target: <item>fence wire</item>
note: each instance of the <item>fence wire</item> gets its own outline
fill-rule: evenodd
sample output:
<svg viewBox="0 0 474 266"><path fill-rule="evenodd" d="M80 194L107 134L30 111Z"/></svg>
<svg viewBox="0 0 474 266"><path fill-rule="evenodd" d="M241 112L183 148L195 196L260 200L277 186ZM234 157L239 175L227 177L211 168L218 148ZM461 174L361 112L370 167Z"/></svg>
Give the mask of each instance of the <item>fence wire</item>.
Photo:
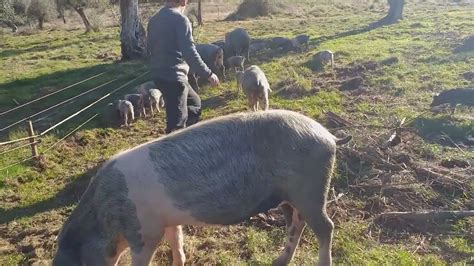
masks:
<svg viewBox="0 0 474 266"><path fill-rule="evenodd" d="M80 110L71 115L47 129L42 132L41 134L30 137L27 137L15 140L0 143L0 146L10 144L17 142L31 139L41 137L55 128L76 116L93 106L104 99L142 77L148 73L148 71L143 73L103 96ZM107 82L85 92L52 106L45 109L33 115L23 119L0 130L0 132L14 125L24 121L32 117L56 107L70 101L117 80L118 79L114 79ZM77 131L89 122L95 118L100 114L95 112L95 114L79 125L64 136L41 152L40 156L41 156L52 149L58 145L68 137ZM21 163L37 158L36 156L31 156L15 162L1 168L0 167L0 171L3 171ZM41 139L32 143L24 144L6 151L3 151L0 155L22 148L35 144L41 143Z"/></svg>
<svg viewBox="0 0 474 266"><path fill-rule="evenodd" d="M99 113L96 113L84 122L72 130L60 139L48 147L43 151L41 152L40 156L51 150L67 138L85 125L99 115ZM32 156L26 158L10 164L4 167L0 168L0 171L2 171L10 168L14 166L33 159L37 158L36 156ZM31 145L30 143L22 147ZM21 147L16 147L19 148Z"/></svg>
<svg viewBox="0 0 474 266"><path fill-rule="evenodd" d="M0 116L4 115L21 108L31 104L38 101L56 94L61 92L78 85L95 78L100 76L106 73L107 72L103 72L99 74L98 74L83 80L70 85L64 88L53 92L42 96L33 100L27 102L13 108L6 111L0 112Z"/></svg>
<svg viewBox="0 0 474 266"><path fill-rule="evenodd" d="M80 94L72 97L63 101L38 112L34 114L19 120L19 121L13 123L1 129L0 128L0 132L4 131L29 119L43 113L51 110L66 103L76 99L84 95L96 90L117 80L117 78L112 80L111 80L91 89Z"/></svg>

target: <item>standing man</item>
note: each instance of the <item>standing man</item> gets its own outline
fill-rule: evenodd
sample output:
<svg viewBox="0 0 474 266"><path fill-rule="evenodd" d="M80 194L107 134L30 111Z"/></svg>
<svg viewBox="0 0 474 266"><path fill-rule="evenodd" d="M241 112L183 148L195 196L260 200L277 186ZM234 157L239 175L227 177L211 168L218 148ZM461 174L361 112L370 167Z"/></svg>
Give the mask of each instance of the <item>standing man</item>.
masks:
<svg viewBox="0 0 474 266"><path fill-rule="evenodd" d="M193 38L191 25L188 19L183 13L188 1L189 0L165 0L165 6L150 19L148 26L148 49L151 54L151 69L153 79L158 88L162 91L166 104L166 109L167 125L166 132L167 134L175 130L180 129L198 122L201 111L201 102L200 98L190 85L187 78L190 66L200 77L207 78L213 87L219 85L219 79L205 64L198 53L195 47Z"/></svg>

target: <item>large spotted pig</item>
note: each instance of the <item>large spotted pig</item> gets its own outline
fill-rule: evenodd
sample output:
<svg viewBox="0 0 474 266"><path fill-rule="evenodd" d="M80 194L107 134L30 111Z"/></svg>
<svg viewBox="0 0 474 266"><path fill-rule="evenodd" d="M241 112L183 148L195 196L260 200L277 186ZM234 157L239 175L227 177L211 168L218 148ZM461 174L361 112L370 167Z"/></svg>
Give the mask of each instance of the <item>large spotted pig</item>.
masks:
<svg viewBox="0 0 474 266"><path fill-rule="evenodd" d="M339 140L318 123L307 117L290 111L275 110L271 111L230 115L200 123L124 152L110 159L98 172L60 232L58 249L53 265L112 265L116 263L124 249L130 246L133 265L148 265L158 244L163 237L171 244L174 265L183 265L185 261L181 225L200 225L213 224L228 225L238 223L258 213L280 205L287 222L288 241L281 255L275 260L275 264L287 264L292 258L306 222L315 233L319 241L319 264L331 265L331 247L333 224L326 213L326 201L331 175L335 161L336 145L347 142L350 138Z"/></svg>

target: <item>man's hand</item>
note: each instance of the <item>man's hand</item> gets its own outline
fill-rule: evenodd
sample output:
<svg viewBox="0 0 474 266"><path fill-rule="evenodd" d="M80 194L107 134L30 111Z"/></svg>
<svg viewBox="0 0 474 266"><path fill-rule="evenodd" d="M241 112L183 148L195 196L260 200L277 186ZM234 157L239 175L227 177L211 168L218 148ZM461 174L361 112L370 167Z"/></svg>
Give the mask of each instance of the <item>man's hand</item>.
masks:
<svg viewBox="0 0 474 266"><path fill-rule="evenodd" d="M220 82L219 79L216 74L213 73L208 79L209 83L210 81L211 86L215 87L219 85Z"/></svg>

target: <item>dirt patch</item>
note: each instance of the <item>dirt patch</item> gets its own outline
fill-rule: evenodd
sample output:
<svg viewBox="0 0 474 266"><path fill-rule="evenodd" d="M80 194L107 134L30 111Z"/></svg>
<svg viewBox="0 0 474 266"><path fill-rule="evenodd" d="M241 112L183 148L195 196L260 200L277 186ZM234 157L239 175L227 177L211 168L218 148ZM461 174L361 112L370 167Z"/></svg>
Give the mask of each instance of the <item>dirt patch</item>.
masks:
<svg viewBox="0 0 474 266"><path fill-rule="evenodd" d="M305 88L300 84L299 84L297 80L291 79L286 79L281 81L277 84L276 85L274 89L275 90L275 94L283 98L290 99L295 99L307 96L312 94L317 93L318 90L316 89L309 90Z"/></svg>
<svg viewBox="0 0 474 266"><path fill-rule="evenodd" d="M344 91L351 90L356 90L360 89L364 82L363 78L361 77L355 77L346 80L342 82L340 89Z"/></svg>
<svg viewBox="0 0 474 266"><path fill-rule="evenodd" d="M8 254L16 251L22 253L26 258L29 265L45 259L50 259L56 244L56 237L59 231L60 226L65 219L64 215L56 211L53 211L46 214L40 215L37 219L34 224L30 225L26 228L22 225L16 222L12 222L6 225L0 226L0 235L4 238L0 240L8 243L7 247L8 249L6 254Z"/></svg>
<svg viewBox="0 0 474 266"><path fill-rule="evenodd" d="M386 66L393 65L399 63L399 59L396 57L390 57L385 59L381 61L380 60L380 64Z"/></svg>
<svg viewBox="0 0 474 266"><path fill-rule="evenodd" d="M328 70L320 73L312 80L312 87L321 90L330 90L336 88L340 89L342 91L350 91L356 94L362 94L367 91L366 78L368 72L373 73L379 70L382 64L375 61L367 61L363 62L359 62L351 64L347 66L336 66L332 71ZM314 70L315 64L311 60L305 64ZM390 59L385 63L393 63L396 59Z"/></svg>
<svg viewBox="0 0 474 266"><path fill-rule="evenodd" d="M446 168L457 168L455 167L463 168L467 168L471 166L469 162L465 160L464 160L452 158L448 159L445 159L440 162L440 165Z"/></svg>
<svg viewBox="0 0 474 266"><path fill-rule="evenodd" d="M100 59L104 61L110 61L117 60L121 57L119 55L115 53L110 51L105 51L107 52L102 52L97 54L96 57L98 59Z"/></svg>
<svg viewBox="0 0 474 266"><path fill-rule="evenodd" d="M237 91L234 92L236 93L229 92L231 91L226 91L225 93L203 100L202 103L203 108L209 108L214 109L220 107L225 106L227 102L228 102L234 98L236 97Z"/></svg>
<svg viewBox="0 0 474 266"><path fill-rule="evenodd" d="M378 62L374 61L366 61L362 62L356 62L351 64L347 67L345 67L335 68L335 71L338 78L344 80L348 80L346 79L351 78L358 77L365 78L365 73L370 71L374 71L378 69L379 69L380 65Z"/></svg>
<svg viewBox="0 0 474 266"><path fill-rule="evenodd" d="M356 129L357 125L352 123L347 119L341 117L340 121L353 129L351 133L357 139L363 139L365 144L349 147L339 147L338 152L339 164L338 169L344 178L334 180L335 191L343 191L345 196L338 204L341 209L335 207L335 217L344 220L345 215L373 221L379 214L387 212L404 212L430 210L457 210L466 208L471 201L470 196L469 178L474 174L470 167L464 168L459 167L452 171L438 166L439 162L435 157L429 160L415 148L417 143L423 143L423 138L419 136L415 130L408 130L400 132L401 142L394 147L384 148L383 144L390 134L391 130L382 128L372 128L368 131L363 129ZM437 228L438 223L432 223L428 225L390 224L376 225L377 231L382 232L387 239L395 239L401 230L429 234L433 232L452 232L458 230L454 227ZM346 203L353 200L354 205L349 206L341 205L341 201ZM344 208L352 208L350 215ZM345 127L339 123L337 127ZM331 194L328 199L335 198ZM467 231L472 232L472 228Z"/></svg>
<svg viewBox="0 0 474 266"><path fill-rule="evenodd" d="M66 55L61 55L49 58L52 60L73 60L77 59L76 56L72 55L70 55L64 54Z"/></svg>
<svg viewBox="0 0 474 266"><path fill-rule="evenodd" d="M424 26L422 23L418 22L417 23L413 23L409 25L411 29L412 28L423 28Z"/></svg>
<svg viewBox="0 0 474 266"><path fill-rule="evenodd" d="M372 71L377 69L380 65L378 62L371 60L367 61L366 61L358 63L354 63L353 66L353 70L357 72Z"/></svg>
<svg viewBox="0 0 474 266"><path fill-rule="evenodd" d="M276 208L270 210L266 213L262 213L255 216L242 223L242 225L249 226L251 225L257 227L261 229L265 229L269 230L273 227L281 227L285 226L286 222L284 217L280 210Z"/></svg>

